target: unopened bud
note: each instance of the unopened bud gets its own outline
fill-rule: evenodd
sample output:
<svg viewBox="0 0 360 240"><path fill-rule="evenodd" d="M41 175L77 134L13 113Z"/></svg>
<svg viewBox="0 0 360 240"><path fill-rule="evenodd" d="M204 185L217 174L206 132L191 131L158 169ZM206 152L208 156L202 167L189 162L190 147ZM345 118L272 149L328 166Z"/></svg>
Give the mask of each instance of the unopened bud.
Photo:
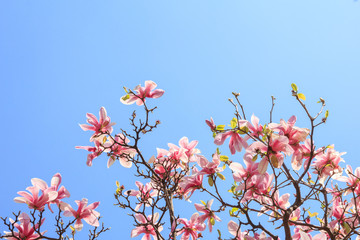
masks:
<svg viewBox="0 0 360 240"><path fill-rule="evenodd" d="M161 123L160 120L157 120L156 123L157 125Z"/></svg>

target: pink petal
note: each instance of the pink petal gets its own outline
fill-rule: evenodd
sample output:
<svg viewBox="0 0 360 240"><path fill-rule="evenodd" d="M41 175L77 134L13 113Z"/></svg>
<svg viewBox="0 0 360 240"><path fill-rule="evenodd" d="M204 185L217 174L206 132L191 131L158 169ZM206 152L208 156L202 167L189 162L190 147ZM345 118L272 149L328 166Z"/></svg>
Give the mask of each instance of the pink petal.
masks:
<svg viewBox="0 0 360 240"><path fill-rule="evenodd" d="M47 183L43 180L38 178L32 178L31 181L32 185L37 187L42 190L44 190L48 188L48 187Z"/></svg>
<svg viewBox="0 0 360 240"><path fill-rule="evenodd" d="M79 126L80 126L82 130L86 131L91 130L91 131L95 131L95 127L94 126L90 126L86 124L79 124Z"/></svg>
<svg viewBox="0 0 360 240"><path fill-rule="evenodd" d="M152 93L151 93L149 97L152 98L157 98L161 97L164 93L166 91L159 89L154 90Z"/></svg>

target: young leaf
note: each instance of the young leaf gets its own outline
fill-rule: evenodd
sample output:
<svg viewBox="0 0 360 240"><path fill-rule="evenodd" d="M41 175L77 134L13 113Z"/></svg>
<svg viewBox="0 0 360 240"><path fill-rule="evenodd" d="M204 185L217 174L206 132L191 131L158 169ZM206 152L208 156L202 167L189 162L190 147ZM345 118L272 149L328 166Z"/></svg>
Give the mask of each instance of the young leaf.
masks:
<svg viewBox="0 0 360 240"><path fill-rule="evenodd" d="M222 131L223 129L224 131L225 125L217 125L216 128L216 130Z"/></svg>
<svg viewBox="0 0 360 240"><path fill-rule="evenodd" d="M231 120L230 125L232 129L233 127L233 129L237 127L237 119L235 117Z"/></svg>
<svg viewBox="0 0 360 240"><path fill-rule="evenodd" d="M297 85L294 83L292 83L291 86L293 90L293 91L297 92L298 90Z"/></svg>
<svg viewBox="0 0 360 240"><path fill-rule="evenodd" d="M229 157L225 155L221 155L220 157L220 161L227 162L229 159Z"/></svg>
<svg viewBox="0 0 360 240"><path fill-rule="evenodd" d="M217 175L221 180L225 180L225 178L221 173L217 173Z"/></svg>
<svg viewBox="0 0 360 240"><path fill-rule="evenodd" d="M312 213L309 211L308 210L309 216L309 217L313 217L318 215L318 213L316 212Z"/></svg>
<svg viewBox="0 0 360 240"><path fill-rule="evenodd" d="M301 99L305 101L306 99L305 95L302 93L297 94L298 98Z"/></svg>
<svg viewBox="0 0 360 240"><path fill-rule="evenodd" d="M202 204L206 206L206 203L202 200L200 200Z"/></svg>
<svg viewBox="0 0 360 240"><path fill-rule="evenodd" d="M211 186L213 186L214 183L212 177L209 176L208 179L208 184Z"/></svg>
<svg viewBox="0 0 360 240"><path fill-rule="evenodd" d="M329 112L327 109L325 113L325 118L328 118Z"/></svg>

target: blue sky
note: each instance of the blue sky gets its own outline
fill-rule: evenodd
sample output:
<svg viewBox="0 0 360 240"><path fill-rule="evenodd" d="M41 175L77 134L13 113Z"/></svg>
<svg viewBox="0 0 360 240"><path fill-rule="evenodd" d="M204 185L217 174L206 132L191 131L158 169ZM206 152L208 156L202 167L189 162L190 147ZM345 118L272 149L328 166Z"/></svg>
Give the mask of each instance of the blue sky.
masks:
<svg viewBox="0 0 360 240"><path fill-rule="evenodd" d="M85 165L87 152L74 149L75 145L88 145L89 134L79 128L78 123L86 123L85 113L90 112L97 114L102 105L106 108L113 121L117 123L115 130L121 127L128 128L128 119L135 106L123 106L118 99L124 94L122 86L133 87L150 79L167 92L162 98L152 102L160 108L155 115L162 123L158 129L143 141L143 151L149 157L156 153L156 147L166 147L168 142L176 143L184 136L201 141L198 146L205 156L211 156L215 148L204 120L213 117L218 123L227 123L232 117L233 109L227 100L233 91L239 91L249 117L253 112L262 120L267 120L271 102L270 95L277 97L273 120L287 119L294 114L298 116L299 127L307 127L309 123L290 93L290 84L294 81L307 97L306 103L312 111L316 111L318 96L326 100L330 115L327 123L318 130L315 139L318 146L335 143L336 150L348 152L343 158L351 165L358 166L358 134L360 61L360 6L358 2L349 0L320 1L233 1L198 0L168 1L107 1L109 0L65 1L0 1L0 73L1 91L0 98L2 134L1 143L2 147L0 185L2 196L0 200L0 216L10 216L12 211L25 210L25 206L12 202L17 192L31 185L30 178L37 177L50 182L51 176L60 171L63 177L63 185L67 187L72 195L69 202L86 196L90 202L101 201L99 209L107 226L111 226L112 230L100 239L130 239L131 219L124 210L114 207L113 194L116 180L134 189L134 179L131 171L116 164L107 170L105 157L95 160L92 168ZM183 216L188 218L194 209L192 204L188 204ZM233 158L241 160L241 153ZM216 227L225 228L225 223Z"/></svg>

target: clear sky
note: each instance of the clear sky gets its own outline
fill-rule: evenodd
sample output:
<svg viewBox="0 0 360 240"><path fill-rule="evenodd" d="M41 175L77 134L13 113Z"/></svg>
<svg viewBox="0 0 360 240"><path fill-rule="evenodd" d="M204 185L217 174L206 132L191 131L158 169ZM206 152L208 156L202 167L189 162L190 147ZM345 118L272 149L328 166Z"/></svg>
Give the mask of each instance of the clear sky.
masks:
<svg viewBox="0 0 360 240"><path fill-rule="evenodd" d="M123 106L118 99L124 94L122 86L133 87L147 80L153 80L166 92L162 98L151 102L159 107L155 117L163 122L154 133L143 140L143 151L149 157L156 153L156 147L166 147L168 142L175 143L184 136L201 141L198 146L206 157L210 157L215 148L211 135L204 121L212 116L217 123L228 123L234 110L227 100L233 91L240 92L248 115L255 113L262 120L268 120L272 94L277 98L274 114L274 121L297 114L300 127L308 127L308 121L290 93L290 84L294 81L307 97L306 103L315 113L318 97L325 98L330 113L328 122L318 130L315 139L317 146L335 143L336 150L349 152L343 158L352 166L359 166L358 143L360 56L360 2L350 0L254 1L228 0L224 1L204 0L161 1L157 0L102 0L24 1L0 1L0 98L2 135L0 142L2 146L0 180L0 216L10 216L12 211L26 210L25 206L12 202L17 192L31 185L30 178L37 177L49 181L57 171L63 175L63 184L72 194L69 203L86 196L90 202L101 201L99 212L104 216L103 221L113 228L100 239L130 239L132 223L126 211L113 206L116 179L129 188L135 188L131 170L126 169L117 164L107 170L105 157L95 160L92 167L85 166L87 151L75 150L75 145L87 145L90 134L81 130L78 124L86 122L86 112L97 113L102 105L116 124L115 133L120 127L129 128L128 119L135 106ZM182 216L188 218L195 209L191 203L181 205ZM227 222L214 226L225 230ZM232 159L240 161L242 154L237 154Z"/></svg>

